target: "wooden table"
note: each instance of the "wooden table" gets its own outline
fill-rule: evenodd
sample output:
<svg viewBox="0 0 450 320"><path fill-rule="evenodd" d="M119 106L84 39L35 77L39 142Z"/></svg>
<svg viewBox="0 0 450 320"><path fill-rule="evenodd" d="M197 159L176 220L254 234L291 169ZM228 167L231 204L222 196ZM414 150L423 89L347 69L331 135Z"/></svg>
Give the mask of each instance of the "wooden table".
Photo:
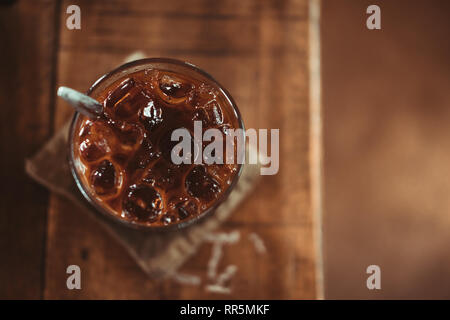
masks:
<svg viewBox="0 0 450 320"><path fill-rule="evenodd" d="M318 1L262 1L258 0L186 1L175 0L155 1L22 1L0 7L2 37L4 44L0 51L2 66L0 99L3 110L2 125L2 155L0 169L6 182L2 195L1 225L1 247L4 257L0 267L0 297L15 298L77 299L118 298L150 299L171 298L254 298L297 299L322 297L320 234L320 128L318 61ZM231 295L213 294L205 290L207 264L211 254L211 246L206 244L182 268L181 272L202 277L201 285L181 284L173 280L150 280L122 248L100 226L67 200L51 194L23 174L23 159L31 155L72 116L71 110L55 97L56 86L63 85L84 91L100 76L118 65L130 54L139 50L149 57L170 57L190 61L210 73L232 93L241 111L247 128L280 128L280 169L277 175L263 177L252 193L220 230L224 232L239 230L241 238L238 244L226 246L219 267L220 271L232 263L239 268L231 283ZM66 266L78 264L82 270L82 290L66 290ZM66 25L66 7L75 3L81 7L81 30L67 30ZM259 254L247 236L256 233L264 242L267 252Z"/></svg>

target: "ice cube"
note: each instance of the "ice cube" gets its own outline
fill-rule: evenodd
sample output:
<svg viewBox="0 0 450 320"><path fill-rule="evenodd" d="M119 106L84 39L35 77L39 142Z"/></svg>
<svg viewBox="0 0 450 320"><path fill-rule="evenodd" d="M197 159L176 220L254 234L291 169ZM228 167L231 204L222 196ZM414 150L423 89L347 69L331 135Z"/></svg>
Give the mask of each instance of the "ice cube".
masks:
<svg viewBox="0 0 450 320"><path fill-rule="evenodd" d="M183 220L191 216L197 215L199 207L198 202L194 199L188 199L178 204L178 215L181 220Z"/></svg>
<svg viewBox="0 0 450 320"><path fill-rule="evenodd" d="M207 172L204 166L199 165L192 168L186 177L185 182L185 186L186 190L190 195L195 197L209 202L215 198L219 195L221 191L221 187L219 183Z"/></svg>
<svg viewBox="0 0 450 320"><path fill-rule="evenodd" d="M104 138L102 138L96 141L90 138L86 138L81 142L79 147L80 153L83 159L89 162L92 162L97 160L101 158L107 154L110 150L109 146Z"/></svg>
<svg viewBox="0 0 450 320"><path fill-rule="evenodd" d="M108 96L105 101L105 107L112 110L119 100L120 100L135 86L135 82L133 78L129 78L121 82L117 88L110 92Z"/></svg>
<svg viewBox="0 0 450 320"><path fill-rule="evenodd" d="M146 167L153 161L159 158L161 153L157 151L153 145L149 137L145 136L140 147L134 157L132 161L132 163L131 167L138 168L142 169Z"/></svg>
<svg viewBox="0 0 450 320"><path fill-rule="evenodd" d="M150 97L142 86L138 84L131 78L129 78L121 83L119 86L110 93L105 101L105 112L108 117L114 119L120 119L124 120L136 115L140 109L146 106L150 99Z"/></svg>
<svg viewBox="0 0 450 320"><path fill-rule="evenodd" d="M161 214L163 207L163 201L161 195L153 187L143 184L134 184L129 187L125 196L123 200L123 206L124 210L129 217L134 218L141 221L153 221Z"/></svg>
<svg viewBox="0 0 450 320"><path fill-rule="evenodd" d="M144 129L138 124L134 123L122 122L118 122L115 126L115 132L117 136L119 143L120 149L125 152L130 151L135 151L139 148L142 143L144 136Z"/></svg>
<svg viewBox="0 0 450 320"><path fill-rule="evenodd" d="M87 161L90 162L98 160L107 154L111 151L110 144L112 138L114 138L114 134L110 128L102 122L97 121L86 124L83 128L83 133L79 136L83 138L79 146L80 153L82 158Z"/></svg>
<svg viewBox="0 0 450 320"><path fill-rule="evenodd" d="M205 111L208 117L209 123L213 125L220 125L222 124L224 119L223 116L222 111L217 101L213 100L206 104L203 108Z"/></svg>
<svg viewBox="0 0 450 320"><path fill-rule="evenodd" d="M149 168L143 179L144 182L151 185L156 186L164 190L168 190L173 189L180 185L180 168L176 166L171 165L167 162L160 159L155 162L151 168Z"/></svg>
<svg viewBox="0 0 450 320"><path fill-rule="evenodd" d="M169 201L168 208L172 215L176 216L178 220L183 220L189 217L194 216L198 214L199 206L198 200L187 196L178 196L170 199Z"/></svg>
<svg viewBox="0 0 450 320"><path fill-rule="evenodd" d="M166 102L171 104L175 104L180 103L186 100L189 93L193 88L193 85L181 79L171 75L163 74L159 80L158 86L162 94L160 95L162 99Z"/></svg>
<svg viewBox="0 0 450 320"><path fill-rule="evenodd" d="M195 108L201 107L212 101L216 99L218 95L217 91L212 87L203 83L202 84L193 90L189 93L188 100L189 104Z"/></svg>
<svg viewBox="0 0 450 320"><path fill-rule="evenodd" d="M108 160L104 160L91 172L90 181L92 186L97 195L110 195L116 193L120 188L122 184L122 178L120 173L114 164Z"/></svg>
<svg viewBox="0 0 450 320"><path fill-rule="evenodd" d="M201 107L197 107L194 112L192 120L197 121L202 121L203 128L215 128L223 124L224 118L220 107L216 101L212 101Z"/></svg>
<svg viewBox="0 0 450 320"><path fill-rule="evenodd" d="M162 113L162 109L157 100L151 99L144 108L140 110L139 118L141 122L145 127L148 131L152 131L154 129L160 124L163 122Z"/></svg>

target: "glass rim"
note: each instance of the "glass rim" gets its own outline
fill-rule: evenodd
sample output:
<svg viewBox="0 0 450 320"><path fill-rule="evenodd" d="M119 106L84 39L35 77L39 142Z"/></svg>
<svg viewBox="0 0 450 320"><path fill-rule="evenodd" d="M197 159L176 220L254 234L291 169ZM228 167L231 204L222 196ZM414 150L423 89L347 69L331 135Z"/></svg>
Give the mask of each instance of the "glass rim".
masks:
<svg viewBox="0 0 450 320"><path fill-rule="evenodd" d="M77 186L84 198L97 212L122 225L133 229L145 231L165 231L181 229L198 222L208 216L212 215L216 210L228 197L236 185L243 171L244 164L238 164L238 170L233 177L232 181L225 192L208 208L199 214L185 221L181 221L167 225L147 225L124 219L114 214L112 210L101 204L87 191L75 166L74 142L75 126L81 114L79 112L75 112L70 123L68 139L69 155L68 160L71 173ZM120 72L122 72L136 66L149 65L158 63L185 67L203 76L213 83L227 100L235 115L239 126L243 131L244 151L246 148L245 129L243 120L237 105L229 92L208 73L196 66L188 62L170 58L146 58L136 60L123 64L98 78L91 86L88 90L86 94L90 96L95 89L106 80Z"/></svg>

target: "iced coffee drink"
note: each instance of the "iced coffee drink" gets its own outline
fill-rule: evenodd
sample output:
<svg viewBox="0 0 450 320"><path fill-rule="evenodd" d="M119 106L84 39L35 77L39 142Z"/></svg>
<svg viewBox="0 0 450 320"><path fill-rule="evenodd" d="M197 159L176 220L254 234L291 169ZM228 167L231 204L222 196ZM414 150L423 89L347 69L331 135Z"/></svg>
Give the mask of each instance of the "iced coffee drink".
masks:
<svg viewBox="0 0 450 320"><path fill-rule="evenodd" d="M89 95L103 105L103 114L91 119L77 113L72 124L70 139L71 149L71 167L82 193L99 210L125 223L142 227L181 226L213 211L220 202L224 200L238 179L241 167L239 163L205 163L204 159L195 159L203 155L195 148L205 148L208 142L194 140L194 122L201 123L202 133L211 128L220 129L224 147L238 147L225 142L230 129L244 128L239 113L229 94L208 75L195 67L175 60L161 59L144 59L123 66L102 78L91 88ZM171 155L178 141L173 141L172 133L181 127L192 135L192 147L189 154L183 154L191 161L175 164Z"/></svg>

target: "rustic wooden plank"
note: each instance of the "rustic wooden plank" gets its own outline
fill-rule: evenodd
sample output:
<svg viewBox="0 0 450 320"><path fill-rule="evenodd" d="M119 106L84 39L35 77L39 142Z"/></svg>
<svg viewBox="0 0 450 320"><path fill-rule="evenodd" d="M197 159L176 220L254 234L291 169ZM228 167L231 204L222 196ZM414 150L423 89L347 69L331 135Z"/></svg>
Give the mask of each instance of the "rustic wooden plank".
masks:
<svg viewBox="0 0 450 320"><path fill-rule="evenodd" d="M38 299L42 297L44 281L44 269L46 220L48 200L48 192L24 174L24 159L32 155L50 135L52 130L53 77L55 52L55 22L56 14L54 1L12 1L0 5L0 36L2 40L2 48L0 52L1 69L0 78L0 104L2 108L1 124L0 167L3 187L0 213L0 250L2 254L2 261L0 265L0 298Z"/></svg>
<svg viewBox="0 0 450 320"><path fill-rule="evenodd" d="M263 178L252 194L223 227L222 231L240 231L240 243L225 248L218 268L222 271L227 265L234 264L239 269L230 284L233 298L314 298L318 295L316 285L316 253L314 243L314 220L311 202L309 85L308 80L308 1L189 1L120 1L108 2L76 1L82 9L82 31L68 31L62 23L58 70L58 83L84 91L99 76L122 62L125 56L136 50L144 51L150 56L164 56L187 60L208 71L232 93L243 115L247 128L280 128L280 170L278 175ZM100 227L66 201L53 195L50 203L46 289L45 298L223 298L227 295L209 293L204 289L207 284L206 271L211 249L210 245L205 245L182 269L183 273L197 275L202 280L199 285L182 285L171 280L150 281L119 245L112 240ZM65 268L70 264L79 264L83 271L83 291L70 291L65 288ZM58 128L70 118L72 112L62 103L58 102L55 115L55 124ZM264 254L257 254L249 236L254 232L263 239L268 252ZM61 21L65 20L67 1L62 4Z"/></svg>

